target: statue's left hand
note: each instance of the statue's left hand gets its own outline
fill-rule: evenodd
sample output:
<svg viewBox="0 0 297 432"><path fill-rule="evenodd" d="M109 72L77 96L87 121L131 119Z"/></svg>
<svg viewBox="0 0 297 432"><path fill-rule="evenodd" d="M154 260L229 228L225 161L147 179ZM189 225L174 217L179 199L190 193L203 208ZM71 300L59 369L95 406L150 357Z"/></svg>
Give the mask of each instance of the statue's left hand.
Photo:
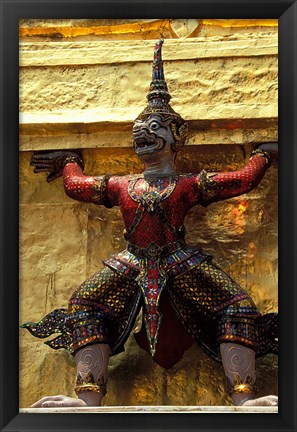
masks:
<svg viewBox="0 0 297 432"><path fill-rule="evenodd" d="M262 150L270 154L268 155L273 159L277 159L278 155L278 143L276 142L271 142L269 143L264 143L258 146L257 148Z"/></svg>
<svg viewBox="0 0 297 432"><path fill-rule="evenodd" d="M270 396L266 396L254 399L248 400L240 405L243 406L278 406L278 397L274 395L268 395Z"/></svg>
<svg viewBox="0 0 297 432"><path fill-rule="evenodd" d="M44 397L36 402L32 405L31 404L31 408L38 408L59 407L83 407L87 406L86 402L81 399L77 398L72 398L67 396L61 395L57 395L55 396L48 396Z"/></svg>

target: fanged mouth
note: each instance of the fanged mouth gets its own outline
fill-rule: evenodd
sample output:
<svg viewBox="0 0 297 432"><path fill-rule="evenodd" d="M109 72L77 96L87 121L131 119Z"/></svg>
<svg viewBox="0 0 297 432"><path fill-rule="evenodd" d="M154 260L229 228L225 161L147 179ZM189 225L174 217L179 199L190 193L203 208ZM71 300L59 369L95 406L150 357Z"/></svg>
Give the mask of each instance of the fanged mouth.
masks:
<svg viewBox="0 0 297 432"><path fill-rule="evenodd" d="M150 137L145 134L141 134L137 133L135 134L134 135L134 145L136 153L139 154L152 153L150 152L158 151L162 149L164 144L162 139L150 139Z"/></svg>
<svg viewBox="0 0 297 432"><path fill-rule="evenodd" d="M135 150L138 155L148 153L159 151L163 148L163 144L161 143L153 142L149 142L145 140L141 141L137 141L134 141Z"/></svg>
<svg viewBox="0 0 297 432"><path fill-rule="evenodd" d="M148 141L148 140L144 138L139 138L141 139L134 140L136 147L141 148L148 148L154 146L156 143L153 141Z"/></svg>

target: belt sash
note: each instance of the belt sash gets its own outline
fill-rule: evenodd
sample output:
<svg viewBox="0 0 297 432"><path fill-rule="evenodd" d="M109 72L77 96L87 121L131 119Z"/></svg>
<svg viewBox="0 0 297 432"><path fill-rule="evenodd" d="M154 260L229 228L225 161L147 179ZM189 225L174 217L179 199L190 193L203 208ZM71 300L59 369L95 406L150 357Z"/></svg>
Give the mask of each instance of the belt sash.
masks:
<svg viewBox="0 0 297 432"><path fill-rule="evenodd" d="M188 246L182 240L162 247L153 242L146 248L141 248L128 242L127 249L117 255L113 255L110 259L103 261L105 265L119 272L136 280L141 291L145 303L143 318L151 355L155 355L159 331L162 319L162 315L158 309L160 296L170 276L177 276L194 267L210 256L203 253L198 250Z"/></svg>

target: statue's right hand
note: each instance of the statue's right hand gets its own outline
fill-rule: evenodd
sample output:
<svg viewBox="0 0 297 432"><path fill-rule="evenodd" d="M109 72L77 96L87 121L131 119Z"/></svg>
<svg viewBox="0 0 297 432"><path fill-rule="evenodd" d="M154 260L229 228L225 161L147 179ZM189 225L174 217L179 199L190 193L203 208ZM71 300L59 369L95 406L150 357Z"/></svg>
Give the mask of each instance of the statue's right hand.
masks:
<svg viewBox="0 0 297 432"><path fill-rule="evenodd" d="M34 153L29 164L35 166L34 173L44 172L48 173L47 179L48 183L54 180L63 174L63 169L65 165L65 161L69 158L79 164L83 169L83 161L81 153L78 151L54 151L38 152Z"/></svg>
<svg viewBox="0 0 297 432"><path fill-rule="evenodd" d="M59 407L83 407L87 406L86 402L85 402L81 399L68 397L63 395L57 395L55 396L46 396L31 405L31 408L38 408Z"/></svg>

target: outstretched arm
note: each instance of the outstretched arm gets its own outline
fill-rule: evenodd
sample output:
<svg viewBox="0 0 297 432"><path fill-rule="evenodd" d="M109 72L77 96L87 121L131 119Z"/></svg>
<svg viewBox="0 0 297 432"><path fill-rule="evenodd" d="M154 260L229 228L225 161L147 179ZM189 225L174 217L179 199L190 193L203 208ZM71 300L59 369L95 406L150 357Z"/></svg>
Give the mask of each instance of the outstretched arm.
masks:
<svg viewBox="0 0 297 432"><path fill-rule="evenodd" d="M71 162L65 165L63 172L63 177L65 193L71 198L80 201L90 203L98 204L102 204L108 207L112 206L109 202L108 198L107 189L108 181L110 176L106 175L98 177L90 176L85 176L80 166L76 163Z"/></svg>
<svg viewBox="0 0 297 432"><path fill-rule="evenodd" d="M271 152L265 151L261 145L258 149L254 150L246 166L240 170L232 172L212 173L210 174L203 170L199 175L199 183L202 199L202 204L206 206L212 202L222 200L240 195L248 192L255 188L260 182L271 163ZM270 144L270 149L274 148L272 144Z"/></svg>
<svg viewBox="0 0 297 432"><path fill-rule="evenodd" d="M97 177L91 176L85 176L83 173L83 161L82 156L79 151L61 151L39 152L34 154L31 160L31 165L35 166L34 173L46 172L48 174L47 181L51 182L60 176L63 176L65 192L70 198L87 203L102 204L108 207L113 207L109 200L107 188L110 175L106 175Z"/></svg>

